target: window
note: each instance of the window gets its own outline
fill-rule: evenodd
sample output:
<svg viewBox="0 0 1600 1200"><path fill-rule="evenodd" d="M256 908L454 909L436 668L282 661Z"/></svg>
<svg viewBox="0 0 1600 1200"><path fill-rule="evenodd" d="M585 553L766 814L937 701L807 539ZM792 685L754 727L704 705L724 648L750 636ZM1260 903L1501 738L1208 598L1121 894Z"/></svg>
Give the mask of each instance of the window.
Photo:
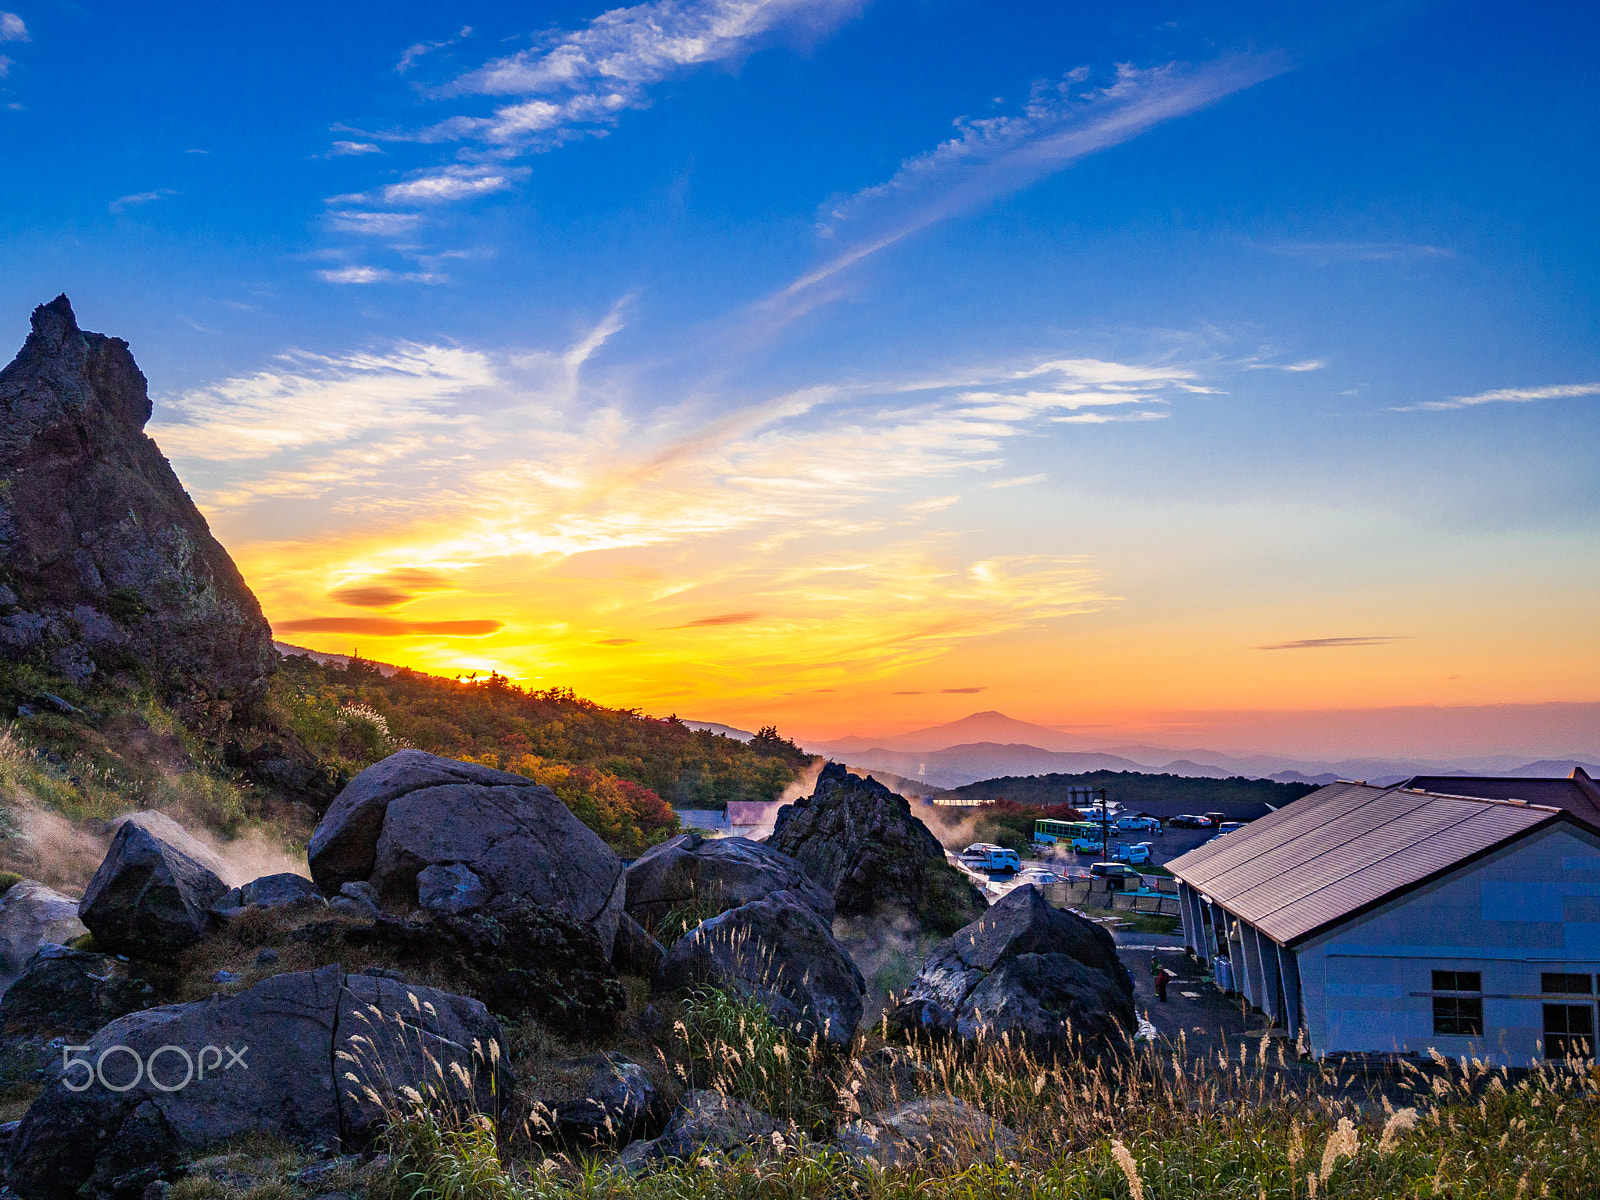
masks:
<svg viewBox="0 0 1600 1200"><path fill-rule="evenodd" d="M1550 1059L1576 1057L1588 1058L1594 1055L1594 1010L1592 1005L1544 1004L1543 1008L1545 1058Z"/></svg>
<svg viewBox="0 0 1600 1200"><path fill-rule="evenodd" d="M1481 973L1474 971L1449 971L1433 970L1432 975L1433 991L1478 993L1482 991L1481 982Z"/></svg>
<svg viewBox="0 0 1600 1200"><path fill-rule="evenodd" d="M1433 1001L1433 1023L1435 1036L1481 1037L1483 1032L1483 1011L1481 998L1434 996Z"/></svg>
<svg viewBox="0 0 1600 1200"><path fill-rule="evenodd" d="M1435 1036L1462 1037L1481 1037L1483 1033L1483 1005L1481 996L1435 994L1433 998L1433 1031ZM1481 991L1481 973L1474 971L1446 971L1434 970L1432 974L1433 992L1476 993Z"/></svg>
<svg viewBox="0 0 1600 1200"><path fill-rule="evenodd" d="M1541 973L1541 992L1548 994L1578 994L1587 995L1592 993L1592 981L1589 974L1551 973Z"/></svg>

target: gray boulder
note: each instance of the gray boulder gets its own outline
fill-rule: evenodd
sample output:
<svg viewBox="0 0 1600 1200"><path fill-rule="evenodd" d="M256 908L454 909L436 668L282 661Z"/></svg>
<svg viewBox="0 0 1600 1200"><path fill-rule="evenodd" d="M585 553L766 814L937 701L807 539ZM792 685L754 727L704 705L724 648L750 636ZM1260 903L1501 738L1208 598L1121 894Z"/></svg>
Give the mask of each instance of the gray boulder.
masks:
<svg viewBox="0 0 1600 1200"><path fill-rule="evenodd" d="M118 1018L159 1003L160 988L126 959L48 944L37 951L19 977L0 999L0 1029L8 1040L51 1035L88 1036Z"/></svg>
<svg viewBox="0 0 1600 1200"><path fill-rule="evenodd" d="M0 993L10 986L40 947L47 944L64 944L89 932L77 915L79 902L33 880L21 880L8 889L0 900Z"/></svg>
<svg viewBox="0 0 1600 1200"><path fill-rule="evenodd" d="M930 1096L913 1100L847 1124L839 1130L835 1143L842 1154L860 1165L886 1169L915 1167L938 1159L952 1166L964 1167L975 1162L993 1162L1014 1157L1020 1142L1012 1130L971 1105L949 1096Z"/></svg>
<svg viewBox="0 0 1600 1200"><path fill-rule="evenodd" d="M80 903L79 914L100 949L154 961L173 961L181 951L204 936L209 927L208 911L227 891L221 862L205 847L164 814L143 811L124 819Z"/></svg>
<svg viewBox="0 0 1600 1200"><path fill-rule="evenodd" d="M877 781L848 773L840 763L828 763L819 775L813 794L782 807L766 845L798 860L808 875L833 896L838 916L902 914L931 930L948 934L982 915L987 905L980 891L959 871L950 865L936 836L913 814L907 801Z"/></svg>
<svg viewBox="0 0 1600 1200"><path fill-rule="evenodd" d="M706 1152L728 1152L746 1149L772 1151L785 1144L792 1147L802 1140L791 1124L779 1122L741 1100L708 1090L690 1090L684 1097L660 1138L630 1143L618 1158L617 1165L626 1170L637 1170L668 1159L686 1160Z"/></svg>
<svg viewBox="0 0 1600 1200"><path fill-rule="evenodd" d="M478 876L460 862L428 866L417 875L418 902L422 907L435 912L454 914L482 907L492 897Z"/></svg>
<svg viewBox="0 0 1600 1200"><path fill-rule="evenodd" d="M581 823L549 789L521 777L409 749L393 755L356 776L337 797L310 840L309 853L312 876L325 893L337 891L344 883L365 879L383 894L408 898L418 895L418 876L429 867L461 864L478 878L489 899L510 895L561 910L593 931L606 957L610 956L626 892L622 863L598 836Z"/></svg>
<svg viewBox="0 0 1600 1200"><path fill-rule="evenodd" d="M655 977L665 957L665 949L657 939L625 911L620 918L611 961L615 970L651 979Z"/></svg>
<svg viewBox="0 0 1600 1200"><path fill-rule="evenodd" d="M935 947L911 985L887 1014L897 1026L972 1040L1008 1035L1040 1054L1070 1054L1088 1046L1119 1042L1134 1027L1133 986L1109 933L1101 926L1048 904L1039 888L1024 885L1011 891L978 920Z"/></svg>
<svg viewBox="0 0 1600 1200"><path fill-rule="evenodd" d="M143 431L152 411L146 382L124 341L81 330L65 295L33 311L31 332L16 359L0 373L0 504L0 574L8 584L7 613L0 620L0 653L13 659L48 663L78 681L127 669L143 671L160 690L181 693L186 706L220 719L262 694L279 660L260 606L156 445Z"/></svg>
<svg viewBox="0 0 1600 1200"><path fill-rule="evenodd" d="M693 905L703 917L786 891L828 923L834 919L834 898L815 883L798 860L769 846L741 837L707 839L699 833L684 833L650 849L627 868L627 912L648 929L653 929L674 909Z"/></svg>
<svg viewBox="0 0 1600 1200"><path fill-rule="evenodd" d="M817 914L786 892L779 892L707 920L673 944L667 952L660 974L661 986L672 990L708 984L745 996L767 1008L778 1025L809 1041L814 1035L836 1045L849 1045L862 1017L865 984L860 972Z"/></svg>
<svg viewBox="0 0 1600 1200"><path fill-rule="evenodd" d="M657 1090L643 1067L617 1054L595 1056L594 1069L582 1088L583 1097L558 1103L553 1107L551 1122L555 1138L567 1144L582 1147L610 1144L624 1145L638 1137L657 1102Z"/></svg>
<svg viewBox="0 0 1600 1200"><path fill-rule="evenodd" d="M337 1146L339 1117L332 1070L335 1021L342 986L337 966L314 972L276 976L238 995L158 1008L121 1017L97 1033L77 1057L98 1069L77 1065L62 1071L28 1110L14 1140L9 1176L15 1189L34 1200L74 1200L80 1193L132 1191L168 1173L184 1155L251 1132L306 1145Z"/></svg>
<svg viewBox="0 0 1600 1200"><path fill-rule="evenodd" d="M324 907L326 902L314 883L309 879L293 873L282 873L261 877L240 887L229 889L212 908L221 915L231 915L252 908L275 908L280 907L313 908Z"/></svg>
<svg viewBox="0 0 1600 1200"><path fill-rule="evenodd" d="M74 1200L81 1195L136 1194L206 1148L251 1133L328 1151L371 1140L380 1108L365 1094L373 1071L385 1082L380 1096L434 1090L459 1108L488 1106L487 1072L471 1070L477 1051L498 1059L496 1089L508 1096L511 1084L500 1028L476 1002L428 989L342 974L336 965L315 971L274 976L239 994L129 1014L100 1029L47 1086L25 1115L13 1141L9 1177L13 1187L31 1200ZM467 1071L471 1086L460 1084L455 1066Z"/></svg>

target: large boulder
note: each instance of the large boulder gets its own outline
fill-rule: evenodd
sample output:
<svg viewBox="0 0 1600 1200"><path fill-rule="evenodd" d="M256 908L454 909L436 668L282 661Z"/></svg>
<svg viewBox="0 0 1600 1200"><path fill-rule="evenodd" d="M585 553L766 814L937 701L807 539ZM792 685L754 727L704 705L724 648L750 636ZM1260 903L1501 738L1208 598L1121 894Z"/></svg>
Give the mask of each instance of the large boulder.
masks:
<svg viewBox="0 0 1600 1200"><path fill-rule="evenodd" d="M813 794L783 807L766 845L797 859L812 878L832 895L840 916L905 914L930 930L950 933L980 916L987 907L981 893L963 874L949 864L939 841L911 811L907 801L874 779L855 776L838 763L828 763L819 775Z"/></svg>
<svg viewBox="0 0 1600 1200"><path fill-rule="evenodd" d="M556 1103L550 1110L548 1122L553 1137L565 1144L585 1149L607 1144L625 1145L640 1135L658 1101L657 1089L644 1068L619 1054L612 1053L594 1056L590 1063L593 1069L581 1088L581 1097Z"/></svg>
<svg viewBox="0 0 1600 1200"><path fill-rule="evenodd" d="M787 891L829 923L834 919L833 897L817 885L797 860L769 846L742 837L712 838L690 831L650 849L627 868L626 911L648 929L656 929L672 910L696 910L698 919L766 897L777 891Z"/></svg>
<svg viewBox="0 0 1600 1200"><path fill-rule="evenodd" d="M975 1040L1009 1036L1039 1054L1071 1054L1085 1047L1118 1042L1134 1028L1133 984L1109 933L1101 926L1048 904L1039 888L1024 886L1012 890L976 921L935 947L916 978L887 1015L899 1027Z"/></svg>
<svg viewBox="0 0 1600 1200"><path fill-rule="evenodd" d="M33 880L21 880L8 889L0 900L0 994L11 985L40 947L49 944L64 944L89 932L77 915L79 902Z"/></svg>
<svg viewBox="0 0 1600 1200"><path fill-rule="evenodd" d="M216 856L163 813L142 811L126 818L119 827L105 857L90 882L79 907L80 918L92 933L99 949L143 959L169 962L209 931L209 909L229 890L221 875L225 869Z"/></svg>
<svg viewBox="0 0 1600 1200"><path fill-rule="evenodd" d="M381 913L369 929L352 929L345 934L347 942L381 944L404 961L414 961L426 969L456 980L494 1011L512 1019L528 1015L572 1038L592 1039L610 1032L626 1005L626 994L592 929L561 911L515 896L499 896L484 907L465 912L424 912L408 919Z"/></svg>
<svg viewBox="0 0 1600 1200"><path fill-rule="evenodd" d="M591 929L609 959L626 893L622 861L548 789L526 778L414 750L403 750L360 773L339 794L313 834L308 850L312 877L325 893L336 894L344 883L367 880L382 894L417 899L420 875L431 867L460 865L473 875L485 901L500 896L518 897L561 910ZM437 872L425 882L430 897L446 897L453 890Z"/></svg>
<svg viewBox="0 0 1600 1200"><path fill-rule="evenodd" d="M991 1162L1016 1156L1020 1141L1011 1129L966 1102L947 1096L925 1096L843 1125L835 1140L841 1154L860 1165L885 1169L918 1167L929 1160L941 1160L949 1166L965 1167L975 1162Z"/></svg>
<svg viewBox="0 0 1600 1200"><path fill-rule="evenodd" d="M708 919L674 943L667 953L658 978L665 989L682 989L708 984L750 999L766 1007L777 1025L808 1041L815 1036L836 1045L849 1045L862 1017L865 982L853 962L815 912L786 892L779 892Z"/></svg>
<svg viewBox="0 0 1600 1200"><path fill-rule="evenodd" d="M121 1016L158 1004L166 981L148 976L125 958L46 944L31 958L21 974L0 1000L0 1030L7 1040L51 1035L88 1036Z"/></svg>
<svg viewBox="0 0 1600 1200"><path fill-rule="evenodd" d="M249 883L228 890L213 906L213 912L225 917L233 916L251 909L279 908L308 909L326 907L326 901L312 881L300 875L292 873L279 873L257 878Z"/></svg>
<svg viewBox="0 0 1600 1200"><path fill-rule="evenodd" d="M34 310L31 332L18 356L0 374L0 609L0 652L11 658L41 662L79 681L98 674L140 673L221 717L262 695L279 659L260 606L144 426L152 412L146 381L123 340L80 330L69 301L62 296Z"/></svg>
<svg viewBox="0 0 1600 1200"><path fill-rule="evenodd" d="M349 975L339 999L336 1050L341 1135L344 1149L366 1149L381 1131L389 1112L419 1103L402 1089L410 1088L424 1104L454 1111L485 1113L497 1119L514 1086L505 1038L497 1021L479 1001L429 988L409 985L386 978Z"/></svg>
<svg viewBox="0 0 1600 1200"><path fill-rule="evenodd" d="M174 1173L179 1163L212 1146L251 1133L330 1151L371 1141L383 1102L407 1104L406 1087L425 1097L430 1090L458 1109L489 1110L489 1075L499 1096L509 1095L512 1082L498 1025L477 1002L429 989L343 974L333 965L316 971L273 976L239 995L153 1009L122 1017L98 1032L53 1079L27 1112L13 1140L9 1180L29 1200L75 1200L80 1196L138 1195L146 1185Z"/></svg>
<svg viewBox="0 0 1600 1200"><path fill-rule="evenodd" d="M792 1124L779 1122L740 1099L709 1090L692 1090L687 1092L660 1137L650 1141L636 1141L627 1146L616 1162L626 1170L638 1170L666 1160L688 1160L705 1152L736 1152L740 1150L796 1146L802 1139Z"/></svg>

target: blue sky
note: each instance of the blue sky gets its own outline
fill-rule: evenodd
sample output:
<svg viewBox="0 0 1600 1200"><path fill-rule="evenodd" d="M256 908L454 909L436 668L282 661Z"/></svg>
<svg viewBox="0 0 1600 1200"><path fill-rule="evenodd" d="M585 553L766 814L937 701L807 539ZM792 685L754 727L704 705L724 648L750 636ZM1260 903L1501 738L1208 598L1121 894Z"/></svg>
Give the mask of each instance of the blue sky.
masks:
<svg viewBox="0 0 1600 1200"><path fill-rule="evenodd" d="M593 5L278 5L246 11L42 2L0 20L0 342L21 345L30 307L66 290L85 326L128 338L158 400L152 429L288 640L442 668L493 668L623 703L831 732L928 724L980 705L1036 720L1148 729L1161 712L1598 701L1597 553L1596 10L1571 4L1232 5L1104 5L685 0L609 10Z"/></svg>

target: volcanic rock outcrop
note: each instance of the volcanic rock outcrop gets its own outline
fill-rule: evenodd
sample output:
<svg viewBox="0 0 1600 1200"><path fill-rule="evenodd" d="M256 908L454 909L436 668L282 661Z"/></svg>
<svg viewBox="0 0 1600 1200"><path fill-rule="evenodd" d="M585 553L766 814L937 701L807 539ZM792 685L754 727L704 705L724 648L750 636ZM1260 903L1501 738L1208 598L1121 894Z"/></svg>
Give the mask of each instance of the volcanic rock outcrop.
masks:
<svg viewBox="0 0 1600 1200"><path fill-rule="evenodd" d="M765 1007L779 1026L807 1041L816 1036L834 1045L849 1046L861 1019L866 986L859 971L823 921L793 895L782 891L711 918L684 935L668 950L659 974L660 985L673 990L707 984L742 995Z"/></svg>
<svg viewBox="0 0 1600 1200"><path fill-rule="evenodd" d="M91 880L79 907L79 915L101 949L151 961L172 962L182 950L203 938L210 928L209 909L229 891L221 876L224 866L212 853L164 813L149 811L130 815L121 824L102 863Z"/></svg>
<svg viewBox="0 0 1600 1200"><path fill-rule="evenodd" d="M0 654L45 663L80 683L94 675L145 674L173 695L222 716L260 696L279 660L260 606L157 446L142 430L152 411L145 380L123 340L81 331L65 295L33 311L31 332L17 358L0 373Z"/></svg>
<svg viewBox="0 0 1600 1200"><path fill-rule="evenodd" d="M1024 884L1007 894L978 920L936 946L889 1018L896 1026L969 1040L1010 1038L1022 1042L1035 1054L1063 1055L1117 1042L1134 1028L1133 982L1117 955L1114 939L1103 927L1048 904L1039 888Z"/></svg>
<svg viewBox="0 0 1600 1200"><path fill-rule="evenodd" d="M326 894L336 894L345 883L367 880L383 895L408 899L425 897L456 913L463 912L466 893L473 894L472 907L486 906L493 898L510 897L561 910L591 931L606 960L611 956L626 889L622 861L547 788L516 775L415 750L403 750L360 772L339 794L313 834L307 849L312 878ZM466 868L462 871L428 873L434 866Z"/></svg>
<svg viewBox="0 0 1600 1200"><path fill-rule="evenodd" d="M0 993L14 981L41 946L48 944L64 944L88 932L78 917L79 902L36 881L23 879L14 884L0 899Z"/></svg>
<svg viewBox="0 0 1600 1200"><path fill-rule="evenodd" d="M710 839L690 831L650 849L627 868L626 911L647 928L653 929L675 909L693 908L698 919L764 898L778 891L787 891L828 923L835 915L833 898L813 881L797 860L771 847L740 836Z"/></svg>
<svg viewBox="0 0 1600 1200"><path fill-rule="evenodd" d="M187 1154L248 1134L267 1135L305 1146L361 1148L369 1144L405 1086L454 1110L494 1113L498 1097L509 1096L514 1082L500 1025L479 1002L436 990L341 972L334 967L275 976L240 994L134 1013L112 1022L75 1050L22 1120L12 1143L9 1182L20 1194L36 1200L71 1200L82 1195L139 1195L149 1183L172 1176Z"/></svg>
<svg viewBox="0 0 1600 1200"><path fill-rule="evenodd" d="M781 808L774 831L765 844L796 859L822 888L832 894L839 916L904 912L929 929L948 934L981 916L987 906L980 892L948 862L938 838L912 814L907 800L875 780L850 774L840 763L828 763L820 774L813 793Z"/></svg>

